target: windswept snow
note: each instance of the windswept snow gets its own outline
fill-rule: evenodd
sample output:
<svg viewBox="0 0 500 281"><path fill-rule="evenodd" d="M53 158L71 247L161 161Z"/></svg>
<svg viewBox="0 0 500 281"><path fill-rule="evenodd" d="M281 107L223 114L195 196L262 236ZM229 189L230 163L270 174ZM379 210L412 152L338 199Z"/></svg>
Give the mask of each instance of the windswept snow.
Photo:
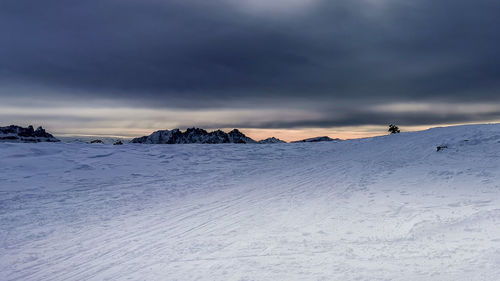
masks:
<svg viewBox="0 0 500 281"><path fill-rule="evenodd" d="M154 145L126 144L122 146L56 143L23 144L19 143L0 143L0 280L496 280L500 274L500 125L477 125L432 129L427 131L340 142L263 145ZM449 147L436 153L436 146Z"/></svg>

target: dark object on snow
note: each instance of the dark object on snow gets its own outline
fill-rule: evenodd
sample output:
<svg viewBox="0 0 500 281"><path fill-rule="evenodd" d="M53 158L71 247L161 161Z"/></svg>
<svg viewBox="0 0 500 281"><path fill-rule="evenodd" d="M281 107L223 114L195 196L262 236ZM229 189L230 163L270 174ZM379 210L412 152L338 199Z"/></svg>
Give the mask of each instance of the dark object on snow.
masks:
<svg viewBox="0 0 500 281"><path fill-rule="evenodd" d="M91 144L98 143L103 143L103 141L98 139L90 141Z"/></svg>
<svg viewBox="0 0 500 281"><path fill-rule="evenodd" d="M400 131L399 127L394 124L390 124L389 127L388 132L390 132L390 134L395 134L400 133Z"/></svg>
<svg viewBox="0 0 500 281"><path fill-rule="evenodd" d="M25 128L19 126L11 125L6 127L0 127L0 142L4 141L13 142L57 142L61 141L57 139L52 135L48 133L41 127L38 127L35 131L32 125Z"/></svg>
<svg viewBox="0 0 500 281"><path fill-rule="evenodd" d="M115 142L114 141L113 145L123 145L123 142L119 140Z"/></svg>
<svg viewBox="0 0 500 281"><path fill-rule="evenodd" d="M437 153L438 152L441 150L449 148L446 146L437 146L436 149Z"/></svg>
<svg viewBox="0 0 500 281"><path fill-rule="evenodd" d="M333 139L327 136L323 136L321 137L317 137L305 139L304 140L294 141L292 143L312 142L324 142L335 141L337 142L342 140L337 138L335 139Z"/></svg>
<svg viewBox="0 0 500 281"><path fill-rule="evenodd" d="M189 144L193 143L206 144L233 143L257 143L257 142L241 133L239 130L235 129L228 133L218 130L211 132L207 132L206 130L198 128L190 128L183 132L178 129L170 130L163 130L157 131L148 136L133 139L130 143L159 144Z"/></svg>

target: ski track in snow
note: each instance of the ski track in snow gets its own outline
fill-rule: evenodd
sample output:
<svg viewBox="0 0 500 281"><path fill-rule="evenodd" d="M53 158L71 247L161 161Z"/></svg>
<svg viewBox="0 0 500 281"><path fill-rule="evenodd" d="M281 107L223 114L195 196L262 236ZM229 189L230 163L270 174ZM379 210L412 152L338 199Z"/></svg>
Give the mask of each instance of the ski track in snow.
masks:
<svg viewBox="0 0 500 281"><path fill-rule="evenodd" d="M0 280L496 280L500 274L500 125L475 125L432 129L427 131L333 143L250 145L151 145L129 144L119 146L72 143L46 143L32 144L0 143ZM437 145L447 145L448 149L436 152Z"/></svg>

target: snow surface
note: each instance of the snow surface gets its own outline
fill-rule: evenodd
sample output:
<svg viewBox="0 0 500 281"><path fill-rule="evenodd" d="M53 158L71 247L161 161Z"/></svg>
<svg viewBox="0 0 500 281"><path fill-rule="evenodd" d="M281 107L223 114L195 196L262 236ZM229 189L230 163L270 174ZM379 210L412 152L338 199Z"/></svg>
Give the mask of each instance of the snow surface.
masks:
<svg viewBox="0 0 500 281"><path fill-rule="evenodd" d="M0 280L497 280L500 275L500 125L477 125L432 129L427 131L340 142L260 145L153 145L127 144L120 146L73 143L0 143ZM438 145L447 145L447 149L435 152Z"/></svg>

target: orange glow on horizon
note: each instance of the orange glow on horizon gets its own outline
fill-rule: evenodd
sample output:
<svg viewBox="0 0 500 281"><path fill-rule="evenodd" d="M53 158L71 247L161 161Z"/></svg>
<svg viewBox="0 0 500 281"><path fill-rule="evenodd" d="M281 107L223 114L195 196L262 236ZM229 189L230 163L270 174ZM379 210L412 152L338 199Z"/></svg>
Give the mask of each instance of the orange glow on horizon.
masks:
<svg viewBox="0 0 500 281"><path fill-rule="evenodd" d="M257 141L271 137L275 137L288 142L293 141L322 136L327 136L331 138L349 139L353 139L387 135L388 126L353 126L351 127L313 128L277 129L238 128L241 132ZM172 129L175 128L141 129L133 129L129 128L125 129L115 128L78 128L78 131L72 130L58 133L54 132L56 136L96 136L122 138L128 139L148 135L157 130ZM461 124L440 124L424 126L399 126L402 132L420 131L435 127L439 127L474 124L497 123L496 122L463 123ZM221 128L222 131L228 132L234 128ZM209 131L216 130L217 128L206 129Z"/></svg>

